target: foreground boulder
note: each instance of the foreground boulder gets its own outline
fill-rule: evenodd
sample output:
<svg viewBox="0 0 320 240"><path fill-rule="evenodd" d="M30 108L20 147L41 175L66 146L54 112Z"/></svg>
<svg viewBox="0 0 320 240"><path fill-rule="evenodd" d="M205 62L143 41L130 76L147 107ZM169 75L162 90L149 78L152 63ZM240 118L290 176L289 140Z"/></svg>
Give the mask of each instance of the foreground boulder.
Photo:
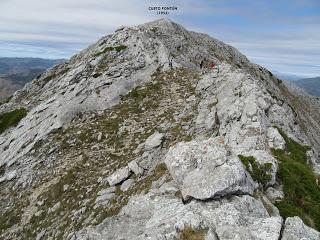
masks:
<svg viewBox="0 0 320 240"><path fill-rule="evenodd" d="M171 148L166 155L165 162L173 178L177 183L182 193L184 199L190 198L190 197L203 200L208 199L217 198L234 194L252 194L255 188L255 184L249 174L247 173L238 157L229 153L224 145L220 140L220 137L199 142L194 141L186 143L187 142L182 142Z"/></svg>
<svg viewBox="0 0 320 240"><path fill-rule="evenodd" d="M266 209L261 202L249 196L234 196L229 199L225 199L201 203L193 201L185 205L178 198L172 197L164 196L158 192L154 192L146 195L139 195L130 199L128 205L123 208L119 216L110 218L99 225L86 228L74 234L71 239L75 240L92 239L100 240L105 239L179 239L182 233L187 229L191 229L195 232L202 230L205 234L205 239L221 239L219 240L240 239L279 240L282 223L282 218L278 216L270 217Z"/></svg>
<svg viewBox="0 0 320 240"><path fill-rule="evenodd" d="M283 233L283 235L282 240L299 240L303 239L310 240L319 240L320 238L320 233L317 231L305 225L302 220L298 217L290 217L286 219L285 226Z"/></svg>

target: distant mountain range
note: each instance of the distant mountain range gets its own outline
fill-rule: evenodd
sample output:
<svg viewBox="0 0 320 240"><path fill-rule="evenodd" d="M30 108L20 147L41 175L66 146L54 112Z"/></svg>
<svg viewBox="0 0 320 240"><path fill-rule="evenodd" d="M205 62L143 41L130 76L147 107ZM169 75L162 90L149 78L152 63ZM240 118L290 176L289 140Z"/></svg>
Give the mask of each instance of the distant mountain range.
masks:
<svg viewBox="0 0 320 240"><path fill-rule="evenodd" d="M306 91L308 93L315 96L320 96L320 77L317 77L313 78L308 78L302 79L295 81L294 80L294 85L295 84Z"/></svg>
<svg viewBox="0 0 320 240"><path fill-rule="evenodd" d="M0 58L0 99L5 98L13 94L17 90L21 88L29 81L35 78L42 73L47 69L63 61L63 59L53 59L55 60L50 59L32 58L10 58L4 57L6 58Z"/></svg>
<svg viewBox="0 0 320 240"><path fill-rule="evenodd" d="M300 76L293 74L284 73L277 71L273 70L272 72L280 79L288 81L294 81L304 78L304 76Z"/></svg>
<svg viewBox="0 0 320 240"><path fill-rule="evenodd" d="M21 88L21 85L13 83L12 81L1 78L0 79L0 101L2 98L6 98L8 97L14 92Z"/></svg>
<svg viewBox="0 0 320 240"><path fill-rule="evenodd" d="M273 71L273 72L279 79L284 80L290 85L292 86L292 83L302 89L306 92L311 95L318 96L320 96L320 77L308 78L296 75L283 73L277 71Z"/></svg>

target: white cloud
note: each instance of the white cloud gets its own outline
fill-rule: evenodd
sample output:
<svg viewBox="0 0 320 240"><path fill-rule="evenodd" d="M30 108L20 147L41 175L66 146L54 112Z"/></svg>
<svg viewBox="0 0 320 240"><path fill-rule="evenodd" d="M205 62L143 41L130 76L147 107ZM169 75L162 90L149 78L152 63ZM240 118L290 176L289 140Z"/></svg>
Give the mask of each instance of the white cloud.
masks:
<svg viewBox="0 0 320 240"><path fill-rule="evenodd" d="M50 57L68 57L92 43L102 36L111 33L117 27L121 25L137 25L159 17L147 11L148 5L178 5L179 11L169 17L177 20L188 28L207 33L237 48L252 60L258 63L275 70L289 72L296 71L300 73L320 75L320 68L315 64L320 62L320 34L318 30L320 26L320 16L306 15L296 18L287 14L272 11L272 4L268 1L251 1L246 5L234 0L227 1L213 0L84 0L0 0L0 55ZM310 0L293 0L290 7L298 8L303 6L320 7L318 2ZM233 23L235 17L243 19L243 23ZM248 23L254 25L247 28ZM216 17L215 21L210 21Z"/></svg>
<svg viewBox="0 0 320 240"><path fill-rule="evenodd" d="M25 42L30 42L34 41L38 42L59 44L63 43L68 44L74 43L83 47L97 40L98 38L111 32L117 27L121 25L133 25L149 21L151 19L143 14L143 6L136 0L126 1L110 0L104 1L100 0L56 0L52 1L34 0L17 0L3 1L0 1L0 39L3 44L13 43L25 46ZM22 48L21 53L29 51ZM35 44L34 49L37 49L37 44ZM49 45L46 51L49 52ZM62 51L59 56L63 55ZM64 56L68 56L69 52Z"/></svg>

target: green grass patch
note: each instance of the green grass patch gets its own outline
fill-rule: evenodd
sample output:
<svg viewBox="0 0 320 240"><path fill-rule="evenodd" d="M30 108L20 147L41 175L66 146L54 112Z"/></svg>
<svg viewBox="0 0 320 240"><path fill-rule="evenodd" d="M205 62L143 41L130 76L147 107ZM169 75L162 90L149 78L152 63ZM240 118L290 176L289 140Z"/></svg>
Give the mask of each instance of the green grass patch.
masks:
<svg viewBox="0 0 320 240"><path fill-rule="evenodd" d="M180 240L204 240L206 235L208 231L208 230L206 227L205 229L195 230L189 227L185 227L180 233Z"/></svg>
<svg viewBox="0 0 320 240"><path fill-rule="evenodd" d="M119 46L114 47L114 49L118 52L119 52L126 49L127 47L128 46L121 45Z"/></svg>
<svg viewBox="0 0 320 240"><path fill-rule="evenodd" d="M15 202L15 207L11 209L3 209L2 215L0 217L0 235L5 232L12 227L16 225L19 226L19 225L21 221L23 211L22 211L28 204L28 203L27 199L20 196L15 196L15 192L14 194L10 196L13 197L9 200Z"/></svg>
<svg viewBox="0 0 320 240"><path fill-rule="evenodd" d="M51 74L47 75L46 77L42 79L42 83L43 81L44 83L45 84L52 80L53 79L54 79L63 75L69 71L71 69L69 68L65 68L57 72L53 70L52 69Z"/></svg>
<svg viewBox="0 0 320 240"><path fill-rule="evenodd" d="M113 47L108 47L104 48L101 52L96 53L95 56L97 57L103 54L108 52L115 51L119 52L126 49L127 47L128 46L120 45L119 46Z"/></svg>
<svg viewBox="0 0 320 240"><path fill-rule="evenodd" d="M272 167L272 165L271 163L259 164L253 156L249 156L237 155L245 166L247 170L250 174L254 181L257 181L264 189L267 187L267 183L270 181L272 176L271 177L270 171Z"/></svg>
<svg viewBox="0 0 320 240"><path fill-rule="evenodd" d="M278 174L283 184L284 198L282 201L276 204L281 214L284 218L298 216L304 221L304 223L320 231L320 191L319 187L316 183L316 177L311 168L307 162L307 152L311 148L300 144L287 136L282 130L278 128L280 133L286 142L286 150L272 149L273 154L279 161L279 169Z"/></svg>
<svg viewBox="0 0 320 240"><path fill-rule="evenodd" d="M21 109L16 109L12 111L3 113L0 114L0 134L4 132L8 128L17 126L21 119L25 117L27 114L27 110L24 108L19 108Z"/></svg>
<svg viewBox="0 0 320 240"><path fill-rule="evenodd" d="M158 29L156 28L158 27L152 27L150 30L155 33L156 33Z"/></svg>

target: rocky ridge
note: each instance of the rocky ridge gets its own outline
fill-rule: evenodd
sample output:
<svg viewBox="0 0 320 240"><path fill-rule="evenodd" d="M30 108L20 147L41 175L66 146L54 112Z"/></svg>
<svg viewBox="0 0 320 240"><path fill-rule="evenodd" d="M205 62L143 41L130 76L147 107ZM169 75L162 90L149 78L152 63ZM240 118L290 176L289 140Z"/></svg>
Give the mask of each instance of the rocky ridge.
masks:
<svg viewBox="0 0 320 240"><path fill-rule="evenodd" d="M318 108L311 112L303 104L311 105L309 100L298 96L267 70L250 62L235 49L206 35L188 31L181 26L168 20L160 20L135 27L121 27L113 34L105 37L62 64L58 65L16 92L10 102L0 105L0 114L23 106L29 113L14 127L6 130L0 136L0 167L1 201L0 237L6 239L187 239L193 236L202 239L271 239L318 239L320 233L304 224L319 227L308 213L301 213L304 223L297 217L281 216L283 207L278 203L287 196L287 186L284 178L279 178L283 172L282 153L289 152L291 143L301 147L300 157L311 166L315 174L320 174L319 153L320 149ZM209 65L212 61L219 64L220 72L217 76L210 71ZM202 59L206 59L204 68L200 69L199 64ZM173 60L173 70L168 63L170 56Z"/></svg>

